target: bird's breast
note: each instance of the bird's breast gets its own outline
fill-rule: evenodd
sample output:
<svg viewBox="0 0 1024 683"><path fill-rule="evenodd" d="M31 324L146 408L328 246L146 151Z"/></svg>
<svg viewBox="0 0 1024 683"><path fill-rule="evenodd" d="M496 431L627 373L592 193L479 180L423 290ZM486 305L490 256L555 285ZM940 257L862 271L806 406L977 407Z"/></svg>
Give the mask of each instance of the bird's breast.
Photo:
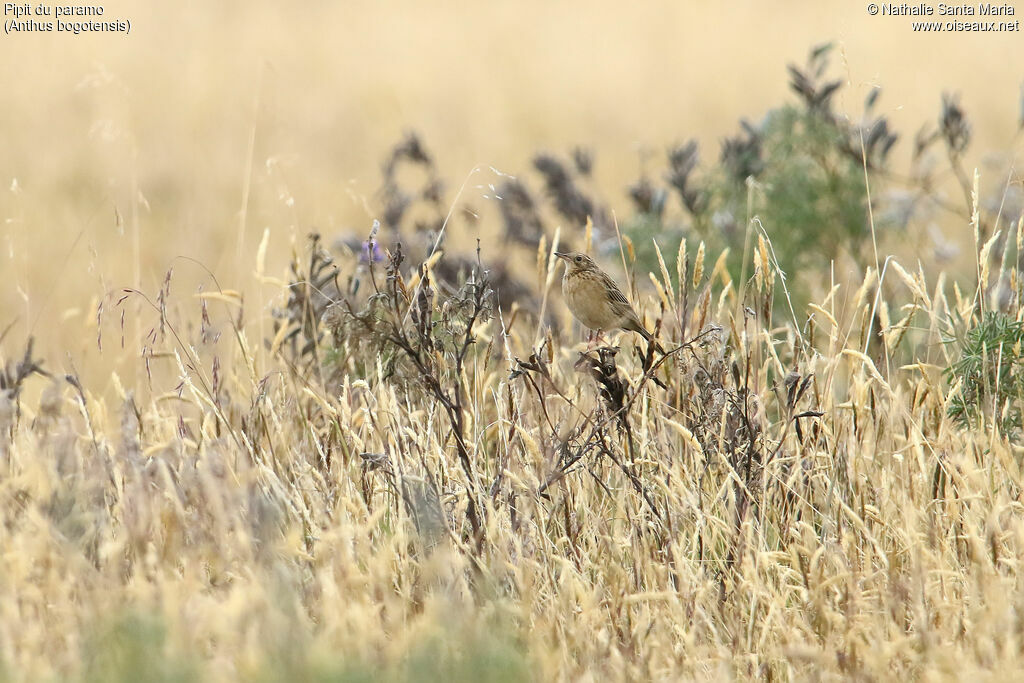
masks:
<svg viewBox="0 0 1024 683"><path fill-rule="evenodd" d="M566 276L563 280L563 290L568 306L576 318L585 326L594 330L610 330L618 325L619 317L612 309L605 288L597 277L578 276Z"/></svg>

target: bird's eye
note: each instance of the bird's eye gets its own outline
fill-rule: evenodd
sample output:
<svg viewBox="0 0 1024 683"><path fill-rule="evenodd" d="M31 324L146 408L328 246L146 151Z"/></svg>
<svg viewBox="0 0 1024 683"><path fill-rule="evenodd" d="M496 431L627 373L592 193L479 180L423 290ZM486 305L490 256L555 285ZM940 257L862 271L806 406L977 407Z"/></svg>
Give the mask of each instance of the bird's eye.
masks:
<svg viewBox="0 0 1024 683"><path fill-rule="evenodd" d="M580 263L582 262L582 257L581 255L577 255L575 258L575 262Z"/></svg>

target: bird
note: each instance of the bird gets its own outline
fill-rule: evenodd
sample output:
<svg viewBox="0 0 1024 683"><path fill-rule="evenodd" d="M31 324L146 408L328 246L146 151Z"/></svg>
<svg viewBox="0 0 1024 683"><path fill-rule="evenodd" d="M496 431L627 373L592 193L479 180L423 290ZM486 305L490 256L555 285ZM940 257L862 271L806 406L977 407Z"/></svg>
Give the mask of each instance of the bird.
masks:
<svg viewBox="0 0 1024 683"><path fill-rule="evenodd" d="M629 301L612 279L588 255L577 252L555 252L555 256L566 262L566 268L562 284L563 292L567 305L574 317L587 327L598 332L619 328L638 333L660 350L660 346L653 335L644 327Z"/></svg>

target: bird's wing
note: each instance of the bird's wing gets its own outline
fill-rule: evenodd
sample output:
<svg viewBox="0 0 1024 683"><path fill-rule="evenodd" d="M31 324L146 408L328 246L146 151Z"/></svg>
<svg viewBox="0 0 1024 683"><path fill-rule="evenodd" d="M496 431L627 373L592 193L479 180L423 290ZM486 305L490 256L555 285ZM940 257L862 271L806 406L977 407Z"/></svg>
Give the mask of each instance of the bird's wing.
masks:
<svg viewBox="0 0 1024 683"><path fill-rule="evenodd" d="M628 307L630 306L630 302L616 284L606 275L602 274L603 276L602 280L608 297L610 301L626 305Z"/></svg>

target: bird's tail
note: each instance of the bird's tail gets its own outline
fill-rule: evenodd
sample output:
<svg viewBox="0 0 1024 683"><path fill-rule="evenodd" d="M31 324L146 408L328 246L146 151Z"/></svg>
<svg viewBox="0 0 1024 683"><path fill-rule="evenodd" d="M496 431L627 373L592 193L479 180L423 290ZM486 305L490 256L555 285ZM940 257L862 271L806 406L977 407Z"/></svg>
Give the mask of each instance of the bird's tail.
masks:
<svg viewBox="0 0 1024 683"><path fill-rule="evenodd" d="M664 354L665 350L660 344L655 336L644 327L642 323L630 321L632 323L630 329L640 334L649 342L654 345L654 346L658 352Z"/></svg>

